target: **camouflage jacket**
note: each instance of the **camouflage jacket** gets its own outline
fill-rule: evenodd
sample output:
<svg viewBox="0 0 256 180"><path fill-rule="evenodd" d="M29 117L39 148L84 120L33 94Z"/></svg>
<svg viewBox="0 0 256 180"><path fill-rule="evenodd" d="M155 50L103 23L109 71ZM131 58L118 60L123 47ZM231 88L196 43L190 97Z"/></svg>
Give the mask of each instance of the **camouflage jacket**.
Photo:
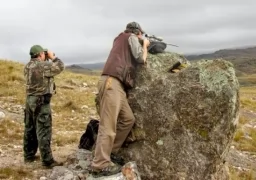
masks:
<svg viewBox="0 0 256 180"><path fill-rule="evenodd" d="M55 93L55 89L54 76L55 76L61 73L64 69L64 64L59 58L55 58L52 62L48 61L41 61L35 58L32 58L29 63L27 63L24 69L24 74L26 81L26 94L29 95L36 95L53 94Z"/></svg>

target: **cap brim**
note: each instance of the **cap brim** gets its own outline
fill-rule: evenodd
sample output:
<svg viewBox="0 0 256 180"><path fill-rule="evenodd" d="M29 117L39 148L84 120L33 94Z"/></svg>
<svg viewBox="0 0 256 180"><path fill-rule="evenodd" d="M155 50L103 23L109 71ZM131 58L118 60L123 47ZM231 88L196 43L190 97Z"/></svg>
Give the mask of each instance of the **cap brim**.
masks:
<svg viewBox="0 0 256 180"><path fill-rule="evenodd" d="M43 49L44 51L48 51L48 49L44 48Z"/></svg>

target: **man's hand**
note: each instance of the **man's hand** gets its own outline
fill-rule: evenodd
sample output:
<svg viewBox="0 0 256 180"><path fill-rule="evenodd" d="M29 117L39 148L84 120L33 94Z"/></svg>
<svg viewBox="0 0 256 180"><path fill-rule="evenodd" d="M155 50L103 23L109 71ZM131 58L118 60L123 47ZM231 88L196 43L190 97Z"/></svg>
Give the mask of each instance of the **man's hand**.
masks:
<svg viewBox="0 0 256 180"><path fill-rule="evenodd" d="M150 42L146 37L143 41L143 46L148 47L150 44Z"/></svg>
<svg viewBox="0 0 256 180"><path fill-rule="evenodd" d="M148 39L144 39L143 42L143 52L144 50L143 54L144 64L148 63L147 62L147 48L150 44L150 41Z"/></svg>
<svg viewBox="0 0 256 180"><path fill-rule="evenodd" d="M53 52L48 50L47 53L47 57L52 60L56 58L54 53Z"/></svg>

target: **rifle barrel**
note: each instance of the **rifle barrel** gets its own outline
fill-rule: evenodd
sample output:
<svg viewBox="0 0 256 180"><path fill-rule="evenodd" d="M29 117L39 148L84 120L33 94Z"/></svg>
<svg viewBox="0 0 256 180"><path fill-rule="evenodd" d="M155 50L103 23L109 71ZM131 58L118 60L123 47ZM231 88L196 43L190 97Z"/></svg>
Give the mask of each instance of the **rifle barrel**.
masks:
<svg viewBox="0 0 256 180"><path fill-rule="evenodd" d="M165 43L168 45L175 46L176 47L180 47L174 44Z"/></svg>

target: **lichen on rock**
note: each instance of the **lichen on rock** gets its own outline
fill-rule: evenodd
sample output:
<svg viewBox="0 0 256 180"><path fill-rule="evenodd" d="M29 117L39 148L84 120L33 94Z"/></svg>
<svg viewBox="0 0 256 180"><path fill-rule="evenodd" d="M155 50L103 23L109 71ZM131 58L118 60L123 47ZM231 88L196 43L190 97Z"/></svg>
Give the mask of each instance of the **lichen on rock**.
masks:
<svg viewBox="0 0 256 180"><path fill-rule="evenodd" d="M136 123L133 130L133 134L137 140L122 150L122 155L129 161L136 161L143 180L144 179L188 179L195 180L208 179L212 180L217 179L227 179L224 166L225 158L234 134L238 117L239 105L239 84L233 66L230 62L221 59L211 60L203 60L195 62L189 62L180 54L166 52L168 53L153 55L149 55L146 65L138 67L138 73L136 79L136 87L129 92L128 100L136 118ZM177 61L188 66L175 73L171 73L170 69Z"/></svg>

